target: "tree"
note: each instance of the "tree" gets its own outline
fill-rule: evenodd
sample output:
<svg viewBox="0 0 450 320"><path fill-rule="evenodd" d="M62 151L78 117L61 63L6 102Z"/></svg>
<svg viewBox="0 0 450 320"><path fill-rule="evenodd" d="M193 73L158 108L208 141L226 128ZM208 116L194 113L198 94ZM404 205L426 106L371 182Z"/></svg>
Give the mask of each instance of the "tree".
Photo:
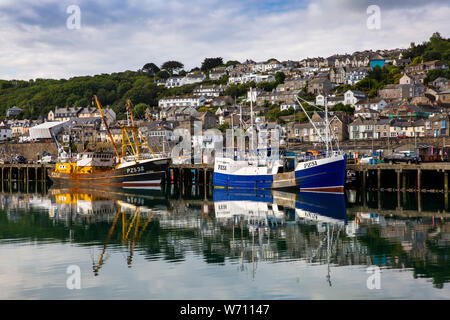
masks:
<svg viewBox="0 0 450 320"><path fill-rule="evenodd" d="M150 76L155 76L157 72L161 71L160 70L160 68L156 65L153 63L148 63L143 66L142 71L146 74Z"/></svg>
<svg viewBox="0 0 450 320"><path fill-rule="evenodd" d="M351 106L347 104L348 105L344 105L341 103L339 103L332 107L333 112L334 111L343 111L347 113L348 115L352 115L354 114L354 110Z"/></svg>
<svg viewBox="0 0 450 320"><path fill-rule="evenodd" d="M275 81L271 82L263 81L259 83L258 82L257 87L267 92L270 92L277 87L278 83Z"/></svg>
<svg viewBox="0 0 450 320"><path fill-rule="evenodd" d="M221 131L221 132L225 132L228 129L230 129L230 127L228 123L224 123L224 124L217 126L217 129Z"/></svg>
<svg viewBox="0 0 450 320"><path fill-rule="evenodd" d="M441 53L437 51L428 51L424 53L423 57L423 61L441 60Z"/></svg>
<svg viewBox="0 0 450 320"><path fill-rule="evenodd" d="M167 80L170 76L169 72L165 70L160 70L160 71L156 73L156 76L161 79Z"/></svg>
<svg viewBox="0 0 450 320"><path fill-rule="evenodd" d="M278 71L280 72L276 72L275 77L275 82L278 84L283 84L285 80L286 76L284 73L285 72Z"/></svg>
<svg viewBox="0 0 450 320"><path fill-rule="evenodd" d="M228 67L229 66L239 65L241 63L238 61L234 60L230 60L228 61L227 61L225 65Z"/></svg>
<svg viewBox="0 0 450 320"><path fill-rule="evenodd" d="M218 58L205 58L203 62L202 61L201 70L204 72L206 72L216 67L223 65L223 59L220 57L216 57Z"/></svg>
<svg viewBox="0 0 450 320"><path fill-rule="evenodd" d="M181 70L184 66L181 62L175 61L168 61L164 63L163 63L161 67L161 69L168 71L171 75L175 72Z"/></svg>
<svg viewBox="0 0 450 320"><path fill-rule="evenodd" d="M134 115L136 119L144 119L145 117L145 113L147 109L148 107L149 109L149 105L144 103L138 103L138 104L134 106L133 111Z"/></svg>

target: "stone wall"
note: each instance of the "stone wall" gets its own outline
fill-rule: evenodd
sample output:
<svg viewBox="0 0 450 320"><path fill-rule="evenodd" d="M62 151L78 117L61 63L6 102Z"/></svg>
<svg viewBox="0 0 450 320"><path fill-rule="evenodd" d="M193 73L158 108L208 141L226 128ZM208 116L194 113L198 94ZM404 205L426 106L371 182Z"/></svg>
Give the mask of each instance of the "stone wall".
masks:
<svg viewBox="0 0 450 320"><path fill-rule="evenodd" d="M4 159L9 160L16 155L23 155L26 159L37 161L37 154L42 155L43 151L46 151L53 155L57 155L57 150L54 143L24 143L20 144L6 143L2 143L0 146L0 159Z"/></svg>

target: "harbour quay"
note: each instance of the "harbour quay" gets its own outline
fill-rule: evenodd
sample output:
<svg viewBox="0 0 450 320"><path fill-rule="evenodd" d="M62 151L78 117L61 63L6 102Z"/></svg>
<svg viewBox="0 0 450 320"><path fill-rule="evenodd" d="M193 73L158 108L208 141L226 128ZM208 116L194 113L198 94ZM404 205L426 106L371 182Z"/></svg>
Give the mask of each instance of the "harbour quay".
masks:
<svg viewBox="0 0 450 320"><path fill-rule="evenodd" d="M404 163L390 164L386 163L370 164L346 164L347 171L354 171L356 175L355 185L359 188L386 191L404 191L411 192L415 191L426 192L449 192L449 180L450 162L429 162L431 163L410 164Z"/></svg>
<svg viewBox="0 0 450 320"><path fill-rule="evenodd" d="M0 164L0 180L5 181L22 181L20 182L38 181L44 182L48 181L48 172L56 166L53 164Z"/></svg>

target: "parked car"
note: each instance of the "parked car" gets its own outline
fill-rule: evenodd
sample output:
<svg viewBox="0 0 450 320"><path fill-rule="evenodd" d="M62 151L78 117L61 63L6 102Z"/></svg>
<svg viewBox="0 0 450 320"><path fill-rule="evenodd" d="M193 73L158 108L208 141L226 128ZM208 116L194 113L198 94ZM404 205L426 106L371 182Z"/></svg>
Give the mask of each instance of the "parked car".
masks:
<svg viewBox="0 0 450 320"><path fill-rule="evenodd" d="M360 159L360 164L367 164L372 163L370 162L376 158L373 157L364 157Z"/></svg>
<svg viewBox="0 0 450 320"><path fill-rule="evenodd" d="M401 162L405 162L409 164L413 163L417 164L421 162L421 158L411 153L405 152L394 152L389 156L385 156L383 160L388 163L391 164Z"/></svg>
<svg viewBox="0 0 450 320"><path fill-rule="evenodd" d="M45 155L47 156L43 156L42 159L38 160L37 163L38 164L55 164L57 161L56 157L55 157L51 155Z"/></svg>
<svg viewBox="0 0 450 320"><path fill-rule="evenodd" d="M14 157L12 161L12 163L19 164L25 164L27 163L27 159L24 157L20 155L19 155L15 157Z"/></svg>

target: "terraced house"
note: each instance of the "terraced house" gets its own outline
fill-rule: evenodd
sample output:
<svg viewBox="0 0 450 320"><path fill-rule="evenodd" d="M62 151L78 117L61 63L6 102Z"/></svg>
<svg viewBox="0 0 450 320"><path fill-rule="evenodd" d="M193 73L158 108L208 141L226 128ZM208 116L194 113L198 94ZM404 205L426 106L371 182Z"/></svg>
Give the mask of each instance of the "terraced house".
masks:
<svg viewBox="0 0 450 320"><path fill-rule="evenodd" d="M411 98L416 97L422 95L425 91L425 87L420 84L402 84L394 85L396 84L391 84L386 86L382 89L378 91L378 97L386 100L394 100Z"/></svg>
<svg viewBox="0 0 450 320"><path fill-rule="evenodd" d="M448 123L449 125L449 115L447 114L438 114L434 116L429 118L425 121L425 125L426 135L432 137L449 136Z"/></svg>
<svg viewBox="0 0 450 320"><path fill-rule="evenodd" d="M350 140L359 140L370 139L375 137L375 129L376 121L374 120L368 120L361 118L357 118L356 120L349 124L349 128Z"/></svg>
<svg viewBox="0 0 450 320"><path fill-rule="evenodd" d="M199 96L203 96L205 97L207 102L213 101L212 100L216 97L217 97L221 96L224 92L226 88L226 86L218 85L201 85L194 88L193 94Z"/></svg>
<svg viewBox="0 0 450 320"><path fill-rule="evenodd" d="M266 102L270 104L280 104L284 103L289 104L293 104L296 102L296 98L299 94L301 90L285 91L280 91L274 90L271 92L266 92L262 91L256 98L256 102L258 106L262 106Z"/></svg>
<svg viewBox="0 0 450 320"><path fill-rule="evenodd" d="M324 137L325 133L325 112L315 112L311 117L314 126L310 123L291 123L287 125L287 137L289 141L310 142L320 142L320 136ZM348 124L350 121L349 117L344 113L338 112L333 113L329 112L330 132L332 139L340 141L347 140L348 138Z"/></svg>
<svg viewBox="0 0 450 320"><path fill-rule="evenodd" d="M161 98L158 103L158 106L163 109L165 108L174 107L182 107L191 106L197 108L205 105L206 99L202 96L193 95L189 96L172 96Z"/></svg>
<svg viewBox="0 0 450 320"><path fill-rule="evenodd" d="M408 73L426 73L431 70L439 68L444 68L446 67L444 62L438 60L435 60L426 62L420 64L412 65L405 67L405 71Z"/></svg>

